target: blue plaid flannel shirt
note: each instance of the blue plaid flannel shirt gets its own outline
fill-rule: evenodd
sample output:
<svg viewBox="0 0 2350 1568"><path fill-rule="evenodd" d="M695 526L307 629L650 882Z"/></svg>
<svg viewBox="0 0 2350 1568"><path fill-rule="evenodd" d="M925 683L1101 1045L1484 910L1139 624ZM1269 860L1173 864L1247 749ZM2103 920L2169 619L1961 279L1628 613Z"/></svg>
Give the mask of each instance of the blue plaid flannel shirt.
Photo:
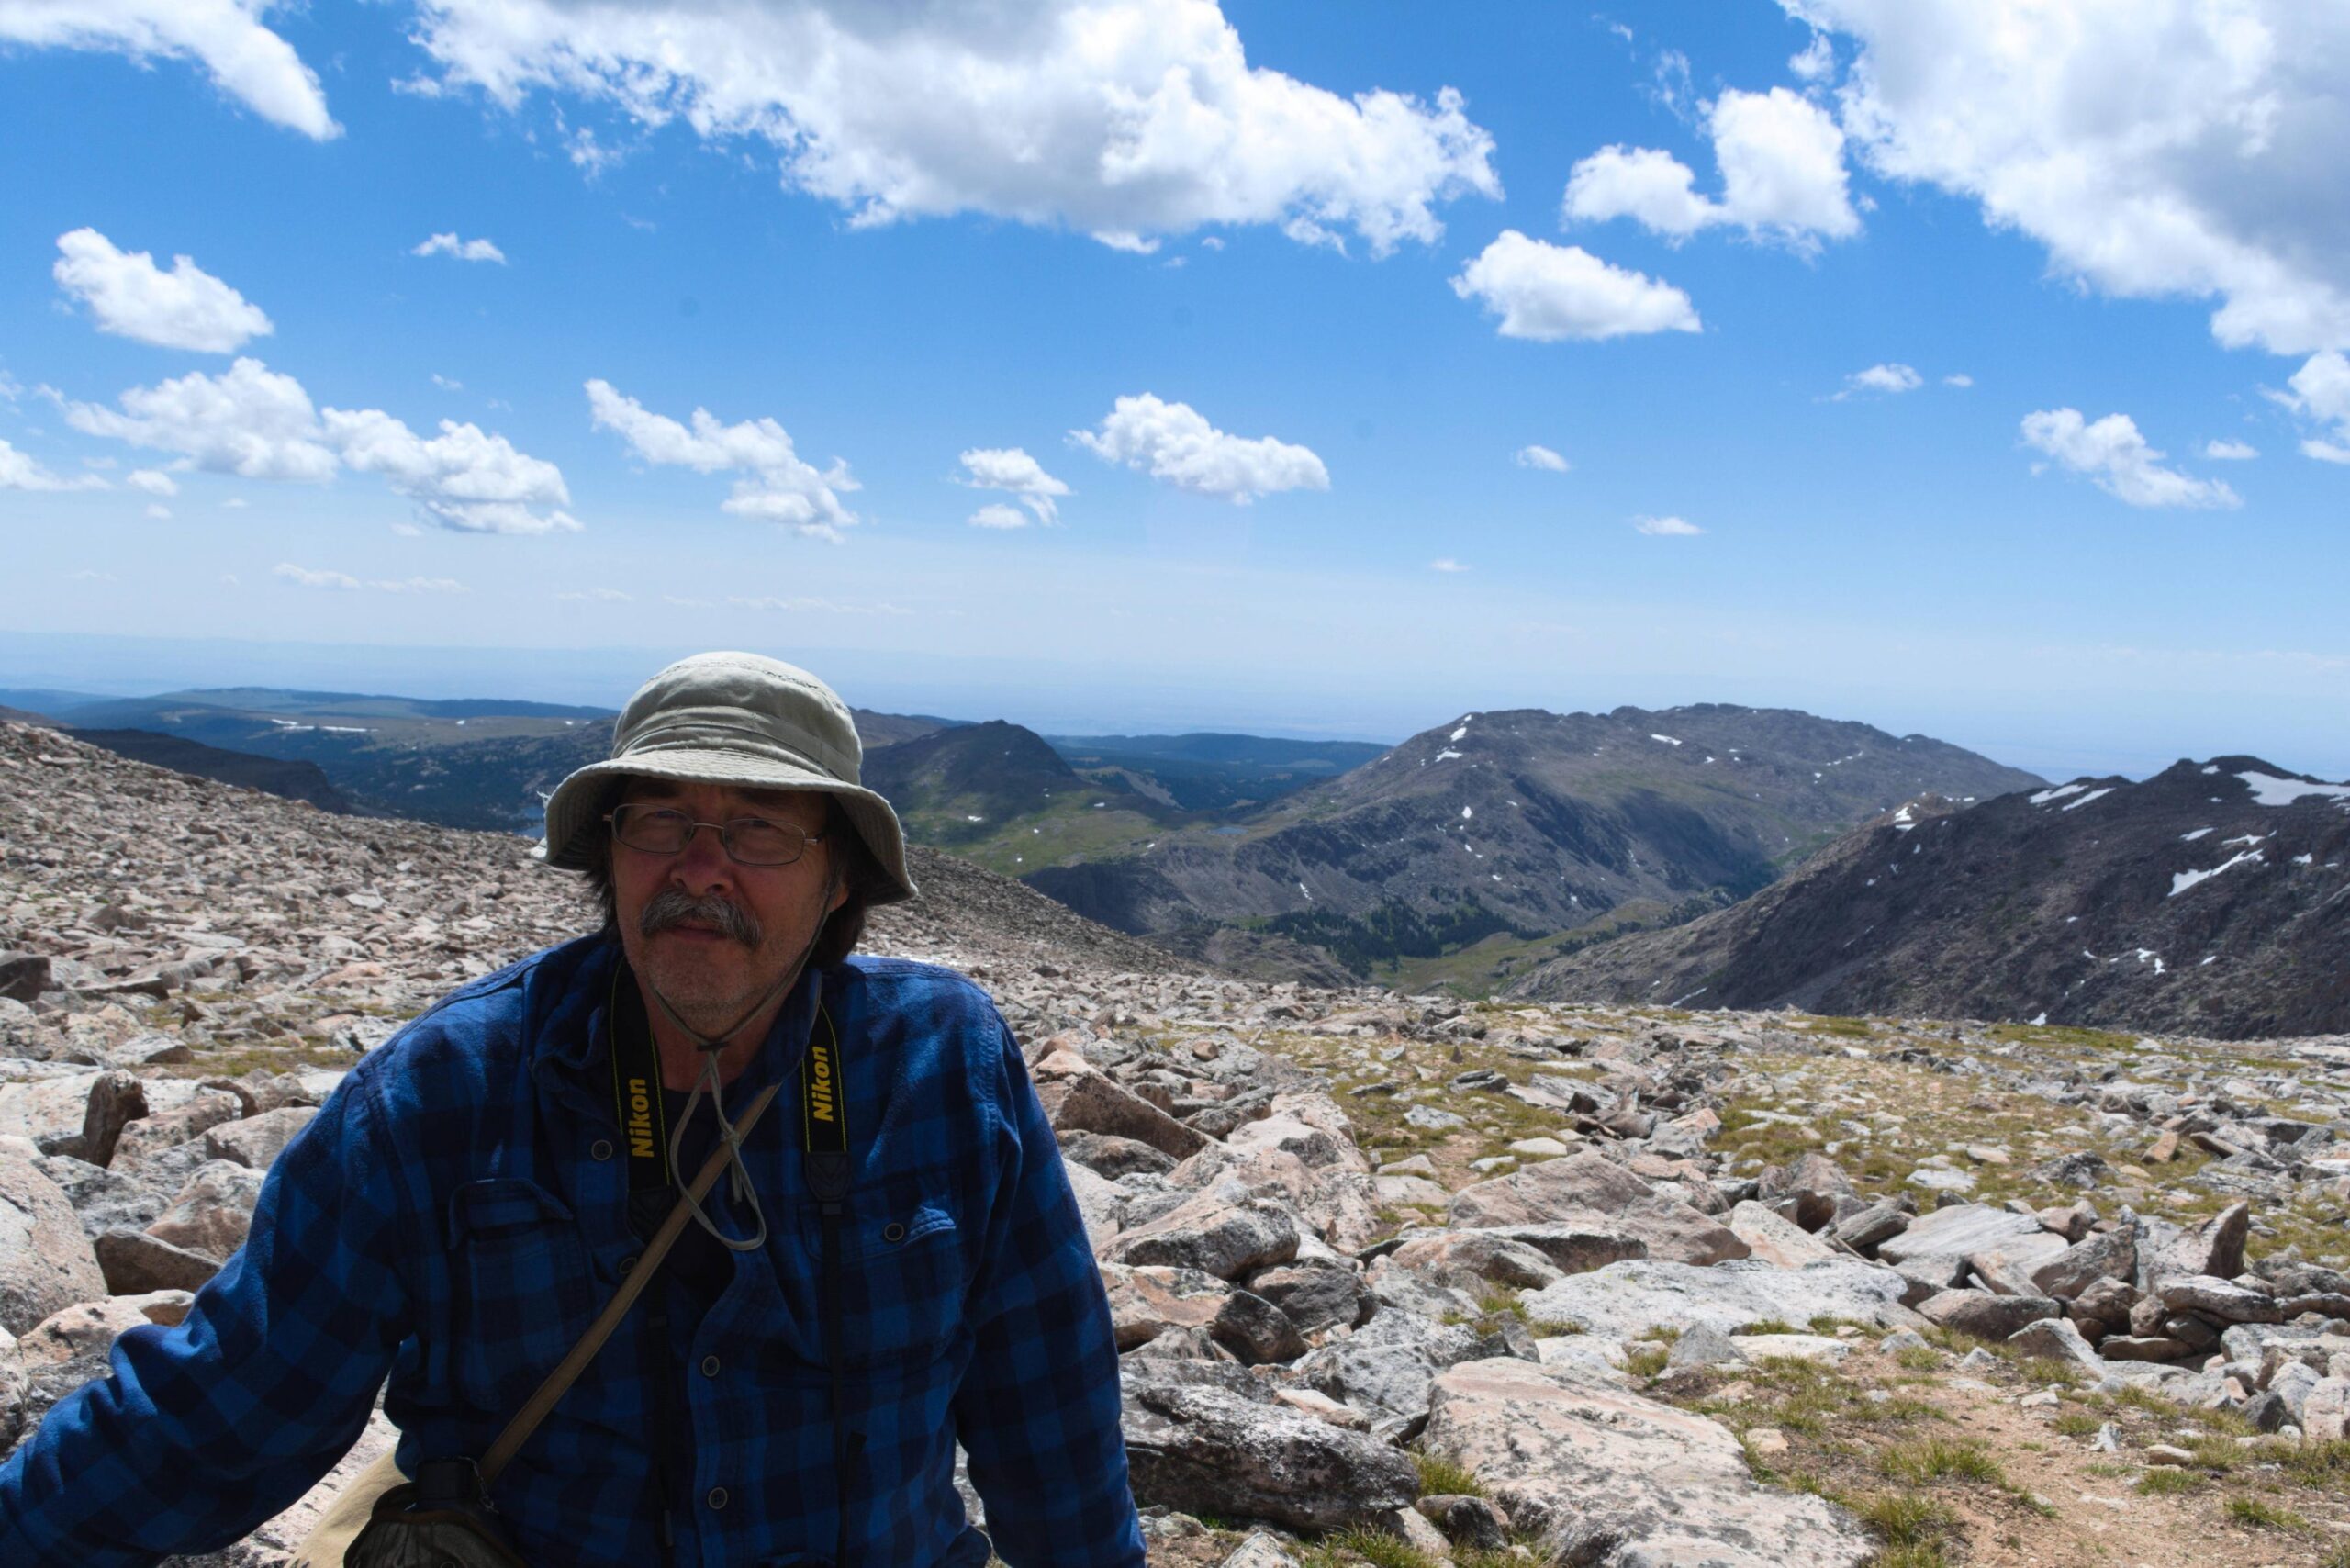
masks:
<svg viewBox="0 0 2350 1568"><path fill-rule="evenodd" d="M404 1469L439 1454L477 1455L591 1320L634 1255L602 1016L617 944L590 936L461 988L352 1072L268 1174L247 1244L201 1293L182 1326L126 1331L112 1349L112 1373L65 1399L0 1471L0 1564L107 1568L229 1543L299 1496L349 1448L383 1383ZM951 970L860 957L801 980L761 1053L729 1091L730 1106L796 1068L821 999L843 1042L856 1176L842 1267L851 1430L864 1434L851 1506L852 1556L868 1568L982 1565L990 1540L969 1526L951 1476L955 1443L965 1446L996 1551L1008 1564L1139 1568L1144 1559L1119 1423L1119 1378L1107 1303L1056 1143L1008 1030L980 990ZM770 1226L766 1248L735 1257L733 1282L699 1320L677 1323L671 1357L691 1448L669 1458L678 1568L764 1568L830 1562L837 1515L828 1375L818 1309L818 1240L787 1086L744 1150ZM657 1564L656 1394L642 1304L500 1478L493 1498L528 1561L544 1564Z"/></svg>

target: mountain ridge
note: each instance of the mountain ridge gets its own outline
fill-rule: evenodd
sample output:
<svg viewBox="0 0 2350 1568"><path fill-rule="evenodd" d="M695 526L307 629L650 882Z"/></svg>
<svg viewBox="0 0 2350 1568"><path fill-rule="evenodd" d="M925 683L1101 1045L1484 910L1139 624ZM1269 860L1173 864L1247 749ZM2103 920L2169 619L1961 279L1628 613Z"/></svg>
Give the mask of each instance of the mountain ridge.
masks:
<svg viewBox="0 0 2350 1568"><path fill-rule="evenodd" d="M2293 773L2253 756L2179 760L2148 780L2087 778L1949 811L1942 802L1909 802L1857 828L1751 899L1673 930L1639 934L1550 961L1508 986L1505 994L1532 1000L1640 999L1856 1014L1915 1014L2098 1026L2181 1029L2221 1039L2350 1029L2350 787Z"/></svg>

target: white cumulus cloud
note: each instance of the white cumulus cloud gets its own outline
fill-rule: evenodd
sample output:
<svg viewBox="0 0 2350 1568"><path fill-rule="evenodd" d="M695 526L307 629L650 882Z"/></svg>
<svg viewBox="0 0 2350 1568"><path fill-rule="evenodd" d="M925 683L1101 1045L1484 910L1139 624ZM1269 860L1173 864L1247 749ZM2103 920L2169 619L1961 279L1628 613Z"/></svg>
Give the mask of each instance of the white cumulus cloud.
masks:
<svg viewBox="0 0 2350 1568"><path fill-rule="evenodd" d="M2045 245L2060 269L2109 294L2134 297L2198 297L2218 301L2211 327L2221 343L2299 354L2350 345L2350 210L2344 202L2340 151L2350 140L2350 6L2290 0L1780 0L1790 14L1858 45L1839 97L1842 126L1878 174L1931 185L1976 200L1992 225L2021 230Z"/></svg>
<svg viewBox="0 0 2350 1568"><path fill-rule="evenodd" d="M970 211L1026 223L1061 225L1124 245L1205 225L1271 224L1314 243L1350 230L1374 252L1440 235L1435 207L1467 193L1499 197L1492 140L1449 88L1428 100L1382 89L1345 96L1248 62L1239 35L1214 0L1041 0L1023 5L876 6L851 0L651 0L626 6L585 0L423 0L418 36L449 86L475 86L509 110L536 90L607 103L647 128L680 123L718 147L759 137L779 151L788 185L848 209L861 225Z"/></svg>
<svg viewBox="0 0 2350 1568"><path fill-rule="evenodd" d="M1886 363L1871 366L1848 377L1848 388L1896 396L1917 388L1923 385L1922 377L1914 368L1905 364Z"/></svg>
<svg viewBox="0 0 2350 1568"><path fill-rule="evenodd" d="M436 232L412 248L410 254L420 257L444 255L466 262L487 262L504 264L508 260L498 246L486 237L462 241L455 232Z"/></svg>
<svg viewBox="0 0 2350 1568"><path fill-rule="evenodd" d="M324 438L352 470L381 475L394 492L412 500L442 526L460 532L520 534L578 531L580 524L562 509L570 500L562 475L554 464L522 454L503 437L487 432L471 423L442 420L438 437L421 437L400 420L380 410L348 411L328 409L322 417Z"/></svg>
<svg viewBox="0 0 2350 1568"><path fill-rule="evenodd" d="M1943 385L1959 389L1971 388L1975 384L1973 376L1964 373L1953 373L1942 377Z"/></svg>
<svg viewBox="0 0 2350 1568"><path fill-rule="evenodd" d="M161 497L171 497L178 494L179 487L170 475L155 469L136 469L126 475L124 483L129 487Z"/></svg>
<svg viewBox="0 0 2350 1568"><path fill-rule="evenodd" d="M1471 568L1456 559L1449 557L1441 557L1429 562L1430 569L1446 574L1466 573Z"/></svg>
<svg viewBox="0 0 2350 1568"><path fill-rule="evenodd" d="M2161 466L2162 452L2150 446L2129 416L2116 412L2090 423L2075 409L2033 411L2020 422L2023 442L2072 471L2090 476L2098 487L2131 505L2144 508L2233 508L2241 505L2240 498L2223 482L2200 479Z"/></svg>
<svg viewBox="0 0 2350 1568"><path fill-rule="evenodd" d="M0 439L0 490L50 492L106 488L106 481L95 475L86 475L69 479L62 477L29 455L17 449L5 439Z"/></svg>
<svg viewBox="0 0 2350 1568"><path fill-rule="evenodd" d="M1519 449L1515 455L1515 461L1518 466L1561 473L1569 471L1571 465L1567 459L1554 450L1539 444L1529 444Z"/></svg>
<svg viewBox="0 0 2350 1568"><path fill-rule="evenodd" d="M1698 331L1702 326L1689 298L1682 290L1637 272L1613 266L1576 246L1560 247L1507 229L1450 281L1457 296L1477 301L1498 317L1501 335L1541 341L1601 339L1668 330Z"/></svg>
<svg viewBox="0 0 2350 1568"><path fill-rule="evenodd" d="M2312 437L2300 442L2300 451L2307 456L2332 463L2350 463L2350 357L2336 349L2312 355L2288 381L2288 392L2277 396L2281 402L2311 421L2331 427L2331 439Z"/></svg>
<svg viewBox="0 0 2350 1568"><path fill-rule="evenodd" d="M2230 461L2243 461L2255 459L2259 454L2257 449L2247 442L2233 439L2214 439L2206 443L2203 455L2209 460Z"/></svg>
<svg viewBox="0 0 2350 1568"><path fill-rule="evenodd" d="M266 314L226 283L200 270L187 255L175 256L172 271L162 271L147 252L124 252L94 229L84 227L61 235L52 274L59 286L85 307L100 330L163 347L209 353L231 353L253 337L271 334L274 328Z"/></svg>
<svg viewBox="0 0 2350 1568"><path fill-rule="evenodd" d="M83 432L179 454L204 470L254 479L324 483L338 468L334 452L323 443L316 409L300 382L253 359L241 357L217 377L198 372L122 393L117 409L74 401L62 405L67 422Z"/></svg>
<svg viewBox="0 0 2350 1568"><path fill-rule="evenodd" d="M361 586L357 578L338 571L308 568L289 562L280 562L273 569L273 576L305 588L337 590L355 590Z"/></svg>
<svg viewBox="0 0 2350 1568"><path fill-rule="evenodd" d="M821 471L798 456L792 439L771 417L723 426L706 409L694 409L688 425L651 411L599 378L586 383L593 425L617 432L644 463L681 466L704 474L732 472L739 475L722 510L778 524L801 536L837 542L858 520L839 498L859 487L841 459Z"/></svg>
<svg viewBox="0 0 2350 1568"><path fill-rule="evenodd" d="M1016 507L1001 503L988 503L978 508L968 520L970 526L999 531L1022 530L1031 525L1031 516Z"/></svg>
<svg viewBox="0 0 2350 1568"><path fill-rule="evenodd" d="M218 376L197 373L124 392L114 407L60 399L67 422L78 431L179 455L187 466L253 479L324 484L343 470L377 475L439 526L462 532L526 534L576 531L580 525L562 509L569 498L557 466L521 453L505 439L469 423L442 420L436 437L420 437L401 420L381 410L318 409L298 380L243 356Z"/></svg>
<svg viewBox="0 0 2350 1568"><path fill-rule="evenodd" d="M1850 201L1842 130L1822 106L1784 87L1764 93L1725 91L1707 108L1707 127L1722 178L1722 195L1717 199L1696 194L1694 172L1665 151L1614 145L1581 161L1572 169L1562 205L1562 219L1595 221L1626 216L1660 233L1681 239L1710 226L1730 225L1808 250L1821 238L1845 238L1860 231L1860 220Z"/></svg>
<svg viewBox="0 0 2350 1568"><path fill-rule="evenodd" d="M1036 460L1021 448L1003 449L968 449L959 456L966 472L958 481L972 487L1009 491L1034 513L1037 522L1049 525L1058 521L1057 501L1071 493L1069 485L1046 473ZM984 514L1008 510L996 504L980 509ZM993 521L979 526L1014 526Z"/></svg>
<svg viewBox="0 0 2350 1568"><path fill-rule="evenodd" d="M1705 530L1675 515L1641 515L1632 519L1632 525L1639 533L1654 536L1691 536L1702 534Z"/></svg>
<svg viewBox="0 0 2350 1568"><path fill-rule="evenodd" d="M1181 489L1245 504L1261 496L1297 489L1327 490L1330 482L1324 463L1312 450L1269 437L1248 439L1217 431L1192 407L1147 394L1118 398L1098 431L1071 431L1070 439L1102 459L1140 471Z"/></svg>
<svg viewBox="0 0 2350 1568"><path fill-rule="evenodd" d="M195 59L204 66L219 87L264 118L319 140L341 134L329 111L318 78L284 39L263 25L260 17L278 6L277 0L6 0L0 4L0 42L122 54L141 63L153 59Z"/></svg>

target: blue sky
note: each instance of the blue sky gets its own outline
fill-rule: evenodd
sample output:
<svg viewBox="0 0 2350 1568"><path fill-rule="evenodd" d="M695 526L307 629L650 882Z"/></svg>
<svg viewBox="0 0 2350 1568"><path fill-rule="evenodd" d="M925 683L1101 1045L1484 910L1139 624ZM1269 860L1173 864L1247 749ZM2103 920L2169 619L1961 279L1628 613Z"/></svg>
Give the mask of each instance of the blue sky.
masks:
<svg viewBox="0 0 2350 1568"><path fill-rule="evenodd" d="M1074 731L1210 727L1393 739L1470 709L1728 701L1790 706L1944 737L2059 778L2240 750L2333 778L2350 774L2350 644L2340 613L2350 489L2350 187L2338 175L2350 21L2309 6L2102 0L1796 0L1581 9L1126 1L923 7L600 6L568 0L183 9L61 0L0 42L0 685L252 680L617 700L662 655L744 645L808 663L860 701Z"/></svg>

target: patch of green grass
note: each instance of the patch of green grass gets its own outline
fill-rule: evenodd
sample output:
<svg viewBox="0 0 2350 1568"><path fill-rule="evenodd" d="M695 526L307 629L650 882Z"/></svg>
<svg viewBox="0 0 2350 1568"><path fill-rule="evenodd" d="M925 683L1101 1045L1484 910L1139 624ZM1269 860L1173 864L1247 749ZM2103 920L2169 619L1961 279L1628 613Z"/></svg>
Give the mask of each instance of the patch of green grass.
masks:
<svg viewBox="0 0 2350 1568"><path fill-rule="evenodd" d="M1574 1322L1553 1322L1535 1321L1530 1324L1531 1336L1537 1338L1581 1335L1588 1332L1583 1325Z"/></svg>
<svg viewBox="0 0 2350 1568"><path fill-rule="evenodd" d="M2159 1467L2147 1470L2137 1480L2134 1489L2146 1495L2175 1495L2191 1492L2202 1484L2204 1477L2194 1472L2168 1467Z"/></svg>
<svg viewBox="0 0 2350 1568"><path fill-rule="evenodd" d="M2208 1435L2194 1439L2185 1445L2193 1456L2196 1464L2205 1469L2222 1473L2234 1471L2246 1462L2249 1450L2231 1438Z"/></svg>
<svg viewBox="0 0 2350 1568"><path fill-rule="evenodd" d="M1935 1546L1960 1532L1960 1521L1953 1509L1938 1499L1908 1492L1875 1494L1849 1505L1865 1526L1889 1547Z"/></svg>
<svg viewBox="0 0 2350 1568"><path fill-rule="evenodd" d="M2298 1513L2249 1497L2231 1497L2223 1506L2223 1513L2231 1521L2251 1529L2271 1529L2289 1533L2304 1533L2311 1528L2309 1521Z"/></svg>
<svg viewBox="0 0 2350 1568"><path fill-rule="evenodd" d="M1442 1568L1440 1562L1400 1538L1356 1527L1324 1537L1318 1547L1302 1555L1300 1568L1349 1568L1350 1564L1368 1563L1373 1568Z"/></svg>
<svg viewBox="0 0 2350 1568"><path fill-rule="evenodd" d="M1934 1370L1942 1364L1944 1356L1930 1346L1906 1346L1896 1353L1895 1360L1898 1365L1909 1371L1923 1372Z"/></svg>
<svg viewBox="0 0 2350 1568"><path fill-rule="evenodd" d="M1779 1318L1766 1318L1751 1323L1733 1331L1739 1335L1785 1335L1799 1332L1793 1326Z"/></svg>
<svg viewBox="0 0 2350 1568"><path fill-rule="evenodd" d="M1649 1379L1661 1374L1665 1368L1670 1355L1669 1349L1662 1344L1637 1344L1627 1350L1625 1363L1627 1372L1635 1378Z"/></svg>
<svg viewBox="0 0 2350 1568"><path fill-rule="evenodd" d="M2104 1424L2096 1415L2084 1411L2065 1411L2059 1414L2052 1423L2053 1428L2058 1435L2076 1438L2094 1436Z"/></svg>
<svg viewBox="0 0 2350 1568"><path fill-rule="evenodd" d="M1946 1478L2010 1489L2007 1476L1996 1458L1975 1443L1934 1438L1892 1446L1878 1454L1878 1469L1889 1478L1917 1484Z"/></svg>
<svg viewBox="0 0 2350 1568"><path fill-rule="evenodd" d="M1919 1545L1888 1548L1872 1559L1871 1568L1949 1568L1950 1561L1940 1543L1928 1543Z"/></svg>
<svg viewBox="0 0 2350 1568"><path fill-rule="evenodd" d="M1483 1486L1471 1471L1449 1459L1414 1450L1412 1455L1419 1475L1419 1488L1422 1495L1465 1495L1480 1497L1486 1495Z"/></svg>
<svg viewBox="0 0 2350 1568"><path fill-rule="evenodd" d="M2350 1493L2350 1438L2313 1441L2274 1439L2258 1445L2252 1452L2260 1461L2277 1463L2288 1476L2302 1485Z"/></svg>
<svg viewBox="0 0 2350 1568"><path fill-rule="evenodd" d="M2350 1543L2333 1550L2320 1560L2319 1568L2350 1568Z"/></svg>
<svg viewBox="0 0 2350 1568"><path fill-rule="evenodd" d="M2109 1397L2113 1404L2161 1416L2176 1417L2179 1408L2175 1403L2161 1395L2132 1383L2115 1391Z"/></svg>

